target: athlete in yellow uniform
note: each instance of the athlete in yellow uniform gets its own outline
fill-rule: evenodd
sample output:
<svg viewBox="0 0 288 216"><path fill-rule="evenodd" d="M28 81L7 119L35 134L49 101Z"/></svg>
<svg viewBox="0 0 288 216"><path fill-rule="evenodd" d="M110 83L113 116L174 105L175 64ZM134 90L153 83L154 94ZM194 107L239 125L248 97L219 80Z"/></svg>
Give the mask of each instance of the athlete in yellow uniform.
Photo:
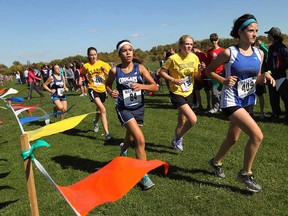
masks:
<svg viewBox="0 0 288 216"><path fill-rule="evenodd" d="M193 42L194 42L192 37L188 35L183 35L179 40L179 44L180 52L169 57L160 70L161 76L166 79L169 83L170 98L172 103L174 107L178 109L178 122L175 131L175 137L172 141L172 147L180 151L183 151L183 137L186 132L197 122L197 118L195 114L192 109L193 102L192 97L193 86L195 77L198 77L199 59L193 52L192 54Z"/></svg>
<svg viewBox="0 0 288 216"><path fill-rule="evenodd" d="M94 102L96 106L96 115L93 121L94 127L94 133L99 131L98 121L101 120L104 130L106 134L105 141L112 139L112 135L109 133L107 117L106 110L104 103L106 99L106 89L105 84L108 72L111 68L109 64L97 59L97 50L93 47L89 47L87 51L89 62L84 64L81 74L86 75L88 80L88 94L91 102Z"/></svg>

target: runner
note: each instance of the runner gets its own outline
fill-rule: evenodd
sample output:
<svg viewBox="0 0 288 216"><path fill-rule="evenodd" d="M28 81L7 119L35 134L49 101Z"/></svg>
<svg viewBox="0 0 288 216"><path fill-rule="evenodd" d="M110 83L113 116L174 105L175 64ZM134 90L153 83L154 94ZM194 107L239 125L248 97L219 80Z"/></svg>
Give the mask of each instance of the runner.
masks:
<svg viewBox="0 0 288 216"><path fill-rule="evenodd" d="M145 149L145 140L144 135L139 126L143 126L144 108L144 91L158 91L158 87L147 69L141 64L132 61L134 57L133 47L130 41L126 40L122 40L117 44L116 48L122 63L111 69L106 84L107 91L111 97L116 98L116 109L121 125L126 128L126 135L123 143L120 144L120 155L124 156L127 155L127 149L131 142L135 141L135 150L136 158L142 160L147 160ZM147 174L141 179L140 183L145 191L146 190L154 186ZM112 90L112 85L115 79L116 83L116 89ZM144 85L143 79L148 83Z"/></svg>
<svg viewBox="0 0 288 216"><path fill-rule="evenodd" d="M244 162L243 167L237 175L237 179L241 182L245 184L250 191L257 192L261 191L261 186L255 181L252 172L252 165L259 147L263 139L263 135L261 130L257 124L248 113L249 108L255 104L256 100L255 88L257 84L265 83L266 80L273 85L275 85L275 81L268 72L261 75L261 65L263 61L263 52L257 48L252 46L256 40L258 28L258 24L256 18L250 14L245 14L236 20L230 34L233 38L238 38L238 45L230 47L221 52L217 57L206 69L206 75L215 80L223 85L220 106L224 114L228 117L230 122L228 132L217 153L208 163L213 168L215 175L221 178L226 177L221 167L222 161L231 148L239 138L240 132L243 130L249 137L244 153ZM225 64L225 77L221 76L214 71L222 64Z"/></svg>

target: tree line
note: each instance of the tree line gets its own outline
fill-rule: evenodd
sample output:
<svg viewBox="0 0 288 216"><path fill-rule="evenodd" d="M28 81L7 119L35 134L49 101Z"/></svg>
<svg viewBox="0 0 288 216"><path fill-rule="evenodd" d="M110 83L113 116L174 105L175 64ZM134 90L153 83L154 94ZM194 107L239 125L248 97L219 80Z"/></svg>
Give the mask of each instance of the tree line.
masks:
<svg viewBox="0 0 288 216"><path fill-rule="evenodd" d="M31 63L30 65L22 64L18 61L14 61L11 67L7 67L6 65L0 63L0 74L12 74L18 71L24 71L28 67L32 67L40 70L42 66L47 64L50 65L59 64L62 66L70 63L75 61L80 62L87 62L87 56L75 55L77 56L72 56L61 59L56 59L49 62L43 62ZM148 64L159 62L162 58L162 51L168 50L172 47L177 50L177 42L165 45L161 45L153 47L149 50L143 51L140 49L135 49L135 56L143 61ZM106 62L112 62L115 64L121 63L116 50L113 51L109 53L107 52L98 52L99 59L100 59ZM207 50L211 48L211 43L209 39L204 39L199 41L195 41L198 45L202 51L206 52ZM237 43L237 39L220 38L219 45L225 48ZM282 33L284 44L288 45L288 35ZM266 36L260 36L263 40L268 46L270 45Z"/></svg>

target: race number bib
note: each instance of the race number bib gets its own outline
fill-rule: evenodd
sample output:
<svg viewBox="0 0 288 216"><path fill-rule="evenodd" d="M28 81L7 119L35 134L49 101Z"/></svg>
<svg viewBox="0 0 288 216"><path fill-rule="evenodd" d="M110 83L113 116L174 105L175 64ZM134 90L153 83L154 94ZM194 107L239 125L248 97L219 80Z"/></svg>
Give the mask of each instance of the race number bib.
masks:
<svg viewBox="0 0 288 216"><path fill-rule="evenodd" d="M65 91L64 88L58 88L57 91L58 96L63 96Z"/></svg>
<svg viewBox="0 0 288 216"><path fill-rule="evenodd" d="M183 81L183 84L181 86L182 90L185 92L190 90L192 86L192 76L186 76Z"/></svg>
<svg viewBox="0 0 288 216"><path fill-rule="evenodd" d="M243 98L255 92L256 88L256 77L250 77L252 78L248 78L244 80L239 81L237 86L238 96L241 98Z"/></svg>
<svg viewBox="0 0 288 216"><path fill-rule="evenodd" d="M129 89L125 89L124 91L123 89L123 93L124 103L125 107L128 107L141 103L142 99L142 94L141 90L135 90Z"/></svg>
<svg viewBox="0 0 288 216"><path fill-rule="evenodd" d="M99 86L104 84L104 80L102 76L96 76L92 78L93 82L95 86Z"/></svg>

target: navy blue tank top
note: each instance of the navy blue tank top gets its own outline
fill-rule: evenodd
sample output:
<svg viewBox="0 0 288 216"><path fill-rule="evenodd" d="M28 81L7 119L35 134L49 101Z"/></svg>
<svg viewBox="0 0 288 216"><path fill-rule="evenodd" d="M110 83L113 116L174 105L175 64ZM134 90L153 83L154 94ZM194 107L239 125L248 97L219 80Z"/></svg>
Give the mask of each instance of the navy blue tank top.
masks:
<svg viewBox="0 0 288 216"><path fill-rule="evenodd" d="M135 109L144 105L144 94L143 90L133 90L132 88L132 84L134 83L138 83L143 84L143 79L140 74L139 65L138 63L134 63L134 67L133 67L132 71L128 72L129 73L124 73L121 68L121 65L117 65L116 68L116 87L119 93L119 94L116 101L116 106L120 108Z"/></svg>
<svg viewBox="0 0 288 216"><path fill-rule="evenodd" d="M62 75L60 80L59 80L56 78L54 74L52 74L53 80L54 81L50 83L50 89L54 89L57 91L52 95L60 97L64 97L65 96L64 85L64 80Z"/></svg>

